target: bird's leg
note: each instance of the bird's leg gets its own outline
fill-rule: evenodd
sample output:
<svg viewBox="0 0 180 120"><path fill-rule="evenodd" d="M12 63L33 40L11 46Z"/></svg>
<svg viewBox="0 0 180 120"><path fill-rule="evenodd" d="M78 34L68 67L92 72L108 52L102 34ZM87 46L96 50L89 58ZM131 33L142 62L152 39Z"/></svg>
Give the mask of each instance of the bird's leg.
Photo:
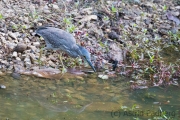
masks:
<svg viewBox="0 0 180 120"><path fill-rule="evenodd" d="M40 52L38 60L38 64L41 65L42 64L41 60L42 54L42 49L40 49Z"/></svg>
<svg viewBox="0 0 180 120"><path fill-rule="evenodd" d="M67 72L67 71L62 60L62 53L58 52L60 54L58 56L61 63L63 67L62 72L63 73Z"/></svg>

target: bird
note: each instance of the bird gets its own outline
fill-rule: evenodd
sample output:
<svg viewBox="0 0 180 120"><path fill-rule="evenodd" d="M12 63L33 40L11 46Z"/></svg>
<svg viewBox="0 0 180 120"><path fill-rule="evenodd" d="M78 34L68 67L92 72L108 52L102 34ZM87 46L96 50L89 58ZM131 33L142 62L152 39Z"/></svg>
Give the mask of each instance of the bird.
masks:
<svg viewBox="0 0 180 120"><path fill-rule="evenodd" d="M86 61L87 61L90 66L93 70L95 73L96 71L93 65L92 65L90 53L89 54L88 50L81 46L77 44L76 45L76 41L72 34L69 33L61 29L54 27L39 26L35 31L35 33L39 36L40 36L45 40L46 46L44 49L54 50L59 51L59 50L64 52L68 54L69 56L74 58L81 57Z"/></svg>

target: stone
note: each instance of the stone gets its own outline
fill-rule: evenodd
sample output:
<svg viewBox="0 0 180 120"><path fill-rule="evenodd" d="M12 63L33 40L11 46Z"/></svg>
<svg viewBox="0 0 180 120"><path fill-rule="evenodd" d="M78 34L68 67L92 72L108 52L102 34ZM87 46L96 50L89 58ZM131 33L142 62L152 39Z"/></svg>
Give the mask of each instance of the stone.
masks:
<svg viewBox="0 0 180 120"><path fill-rule="evenodd" d="M27 49L27 45L23 43L18 43L16 47L15 46L14 51L18 52L22 52L21 53L25 51Z"/></svg>
<svg viewBox="0 0 180 120"><path fill-rule="evenodd" d="M40 43L38 42L33 42L33 45L37 47L41 46L40 45Z"/></svg>
<svg viewBox="0 0 180 120"><path fill-rule="evenodd" d="M12 55L12 57L16 57L15 58L17 57L17 52L15 50Z"/></svg>

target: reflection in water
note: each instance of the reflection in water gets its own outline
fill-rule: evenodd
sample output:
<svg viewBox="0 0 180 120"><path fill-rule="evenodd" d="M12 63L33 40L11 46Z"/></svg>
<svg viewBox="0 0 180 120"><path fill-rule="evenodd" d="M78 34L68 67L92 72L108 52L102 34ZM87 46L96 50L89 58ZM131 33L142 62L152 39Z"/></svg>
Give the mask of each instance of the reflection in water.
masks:
<svg viewBox="0 0 180 120"><path fill-rule="evenodd" d="M66 112L70 110L70 111L74 111L73 112L78 114L84 111L86 108L87 107L93 103L91 103L86 105L79 109L76 109L71 106L67 104L68 105L64 104L60 104L56 105L50 104L49 103L38 100L38 99L36 96L35 98L41 106L42 106L49 110L56 112Z"/></svg>

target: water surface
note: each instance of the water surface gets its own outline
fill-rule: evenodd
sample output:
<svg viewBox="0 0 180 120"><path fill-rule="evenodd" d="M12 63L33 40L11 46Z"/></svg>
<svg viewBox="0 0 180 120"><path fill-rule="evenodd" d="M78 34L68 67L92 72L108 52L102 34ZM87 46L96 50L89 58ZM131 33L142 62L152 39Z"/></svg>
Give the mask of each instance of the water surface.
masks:
<svg viewBox="0 0 180 120"><path fill-rule="evenodd" d="M0 76L0 84L6 85L6 89L0 89L0 120L6 120L4 119L15 120L112 120L117 120L121 119L125 120L142 119L140 120L155 119L159 119L164 120L167 118L174 120L180 120L180 99L179 88L175 86L171 86L166 88L157 87L153 87L148 89L138 90L129 90L129 78L127 78L120 76L118 78L109 80L102 80L97 78L93 75L89 75L78 79L60 79L56 80L48 79L38 78L31 76L22 76L18 79L14 79L11 75Z"/></svg>

